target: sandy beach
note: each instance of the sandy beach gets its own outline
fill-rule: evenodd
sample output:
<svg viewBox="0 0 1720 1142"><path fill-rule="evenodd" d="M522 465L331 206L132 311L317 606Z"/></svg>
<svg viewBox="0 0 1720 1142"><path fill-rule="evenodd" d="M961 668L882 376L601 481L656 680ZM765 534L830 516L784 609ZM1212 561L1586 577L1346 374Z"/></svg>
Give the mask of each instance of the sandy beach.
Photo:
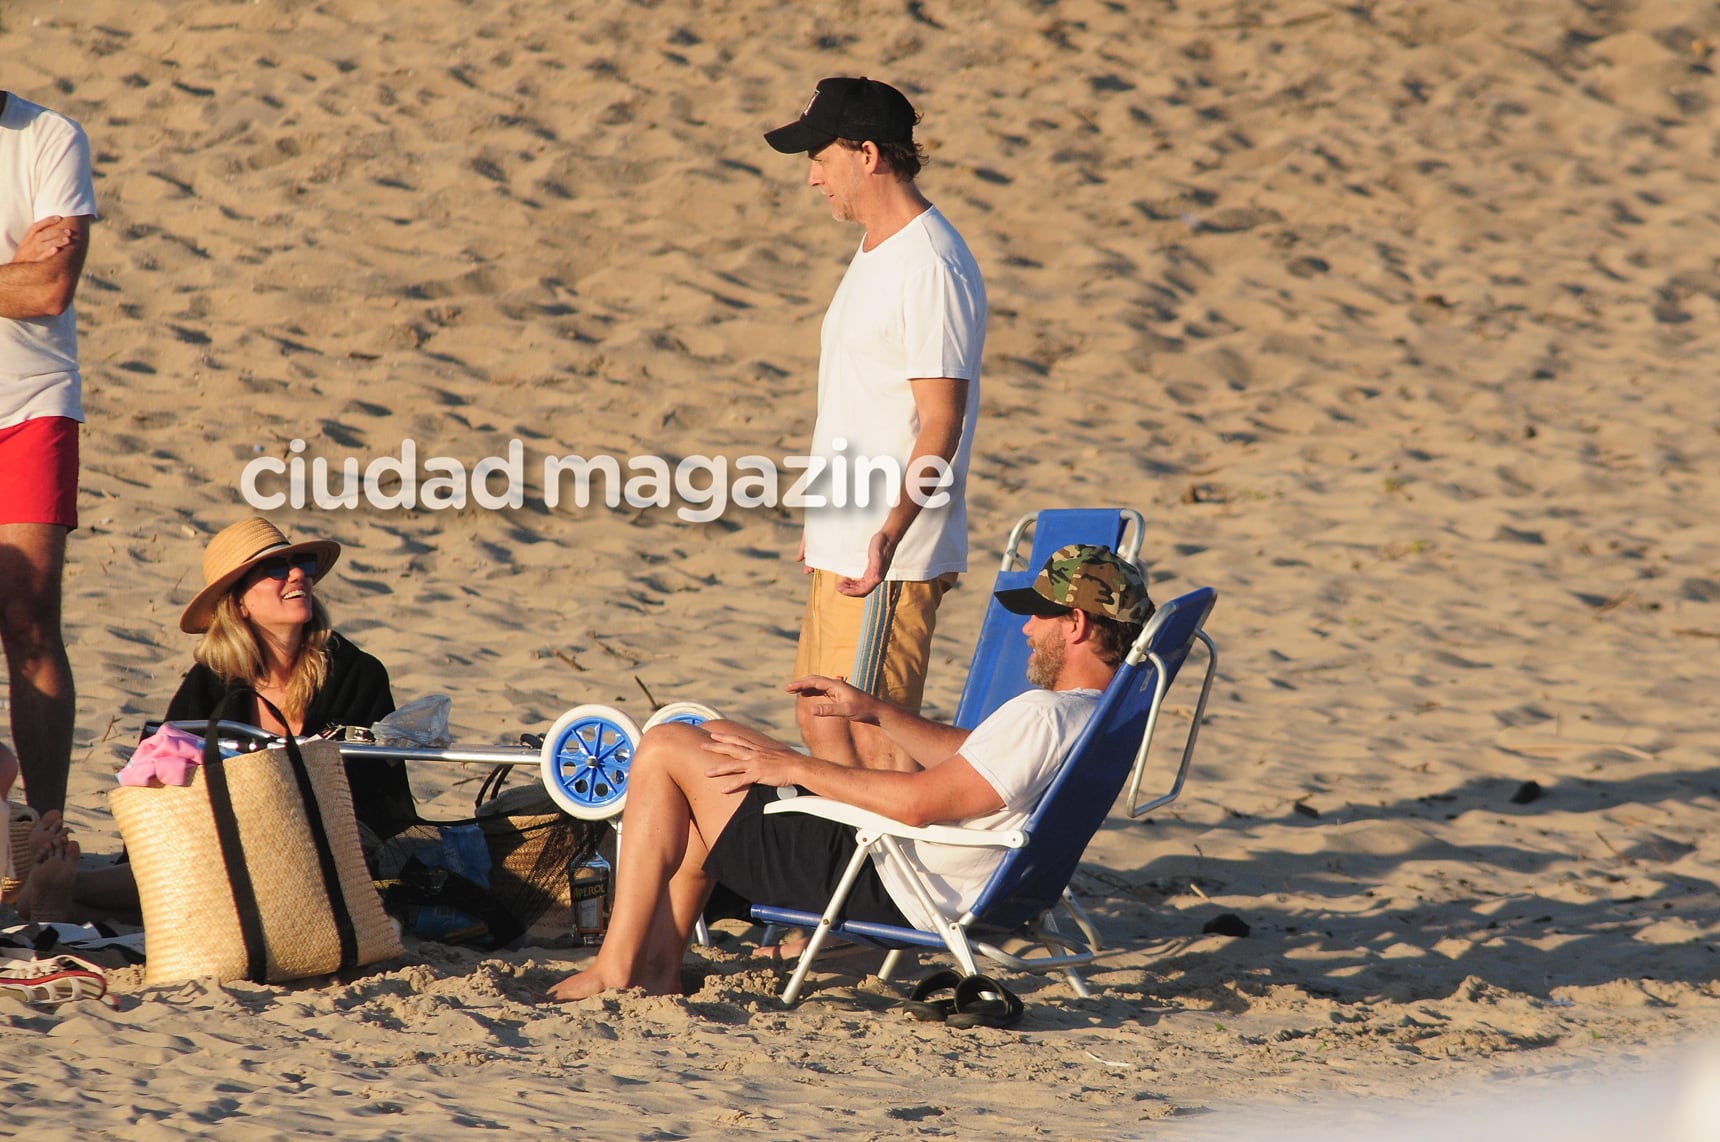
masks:
<svg viewBox="0 0 1720 1142"><path fill-rule="evenodd" d="M927 712L954 712L1004 532L1039 507L1117 504L1142 511L1154 596L1213 585L1220 668L1187 793L1145 822L1113 814L1075 880L1119 954L1093 967L1091 1000L1050 977L1013 977L1028 1014L1015 1030L953 1031L894 1011L915 977L882 984L860 959L832 963L797 1009L777 1003L785 970L750 956L759 931L728 923L688 961L705 979L690 997L539 1002L574 959L566 943L491 954L414 943L405 958L339 980L146 988L139 967L112 972L118 1010L87 1002L45 1012L0 999L0 1124L119 1137L435 1136L505 1127L597 1138L1266 1137L1278 1121L1359 1139L1444 1113L1480 1139L1504 1117L1464 1118L1491 1097L1543 1109L1563 1138L1675 1138L1720 1024L1720 720L1720 381L1718 6L1708 0L1514 0L784 3L779 0L502 2L0 0L0 86L77 118L91 137L101 213L77 302L85 378L82 525L69 540L65 625L79 693L69 818L93 863L121 848L105 796L146 720L160 717L192 652L177 626L209 536L247 513L240 475L258 457L366 465L378 457L524 458L521 508L271 510L288 533L339 539L346 555L321 590L340 629L388 665L397 699L447 693L462 743L509 742L587 701L647 716L653 700L691 699L792 737L788 680L803 597L794 512L732 506L708 523L663 508L546 502L545 456L789 456L810 436L822 313L859 238L759 136L795 115L821 75L866 74L900 85L924 114L925 192L964 234L986 274L991 313L970 499L973 567L940 615ZM482 772L421 766L412 781L431 815L465 813ZM1591 1092L1633 1091L1635 1125L1610 1125ZM1180 742L1195 695L1176 691L1165 732ZM1222 912L1246 921L1246 939L1202 934Z"/></svg>

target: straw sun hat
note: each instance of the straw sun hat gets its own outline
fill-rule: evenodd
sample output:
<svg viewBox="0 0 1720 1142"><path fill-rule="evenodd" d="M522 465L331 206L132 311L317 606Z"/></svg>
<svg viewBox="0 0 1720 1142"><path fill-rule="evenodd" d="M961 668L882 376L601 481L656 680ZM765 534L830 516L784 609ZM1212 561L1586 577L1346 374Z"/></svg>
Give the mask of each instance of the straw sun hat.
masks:
<svg viewBox="0 0 1720 1142"><path fill-rule="evenodd" d="M220 598L257 565L272 558L308 552L317 558L317 570L311 581L320 581L337 562L342 548L332 540L315 540L291 543L277 527L263 517L251 517L227 527L213 537L207 546L203 560L203 571L206 585L187 607L180 621L181 630L187 633L202 633L208 629Z"/></svg>

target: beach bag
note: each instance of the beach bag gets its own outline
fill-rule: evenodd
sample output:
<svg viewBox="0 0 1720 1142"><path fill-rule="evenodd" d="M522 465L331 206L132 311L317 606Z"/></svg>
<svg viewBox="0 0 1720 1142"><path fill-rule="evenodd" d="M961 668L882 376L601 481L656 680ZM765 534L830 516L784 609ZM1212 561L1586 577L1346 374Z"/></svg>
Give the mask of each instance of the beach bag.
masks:
<svg viewBox="0 0 1720 1142"><path fill-rule="evenodd" d="M283 746L222 758L216 721L232 699L251 690L231 690L208 722L202 761L185 787L116 787L108 796L135 872L147 940L146 982L152 985L203 977L276 982L332 973L395 957L403 952L397 932L385 914L362 853L350 793L338 745L324 740L300 745L289 737ZM282 714L259 698L283 725Z"/></svg>
<svg viewBox="0 0 1720 1142"><path fill-rule="evenodd" d="M513 945L537 935L567 936L572 924L569 867L589 858L610 829L606 822L577 820L561 812L540 783L507 791L486 801L481 791L475 816L457 821L419 821L379 844L369 855L386 910L420 939L492 949Z"/></svg>

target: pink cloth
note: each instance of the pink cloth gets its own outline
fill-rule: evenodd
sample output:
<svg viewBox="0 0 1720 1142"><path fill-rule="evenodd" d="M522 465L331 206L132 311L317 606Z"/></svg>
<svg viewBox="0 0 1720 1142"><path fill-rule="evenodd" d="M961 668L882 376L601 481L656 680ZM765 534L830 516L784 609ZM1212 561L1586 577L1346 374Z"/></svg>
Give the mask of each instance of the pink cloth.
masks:
<svg viewBox="0 0 1720 1142"><path fill-rule="evenodd" d="M139 744L127 765L120 771L118 778L121 785L138 786L189 785L194 772L201 763L204 743L201 738L171 725L163 725L156 733Z"/></svg>

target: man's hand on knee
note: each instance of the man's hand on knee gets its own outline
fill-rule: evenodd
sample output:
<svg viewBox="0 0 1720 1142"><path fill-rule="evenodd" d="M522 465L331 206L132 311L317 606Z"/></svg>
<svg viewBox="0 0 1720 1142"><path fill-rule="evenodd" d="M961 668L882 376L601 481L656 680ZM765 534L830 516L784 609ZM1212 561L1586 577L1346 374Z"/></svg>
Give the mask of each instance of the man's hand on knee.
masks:
<svg viewBox="0 0 1720 1142"><path fill-rule="evenodd" d="M796 784L807 758L795 751L775 744L766 745L751 737L719 729L711 733L703 748L711 757L706 773L709 777L720 780L723 793L741 792L756 784L780 786Z"/></svg>

